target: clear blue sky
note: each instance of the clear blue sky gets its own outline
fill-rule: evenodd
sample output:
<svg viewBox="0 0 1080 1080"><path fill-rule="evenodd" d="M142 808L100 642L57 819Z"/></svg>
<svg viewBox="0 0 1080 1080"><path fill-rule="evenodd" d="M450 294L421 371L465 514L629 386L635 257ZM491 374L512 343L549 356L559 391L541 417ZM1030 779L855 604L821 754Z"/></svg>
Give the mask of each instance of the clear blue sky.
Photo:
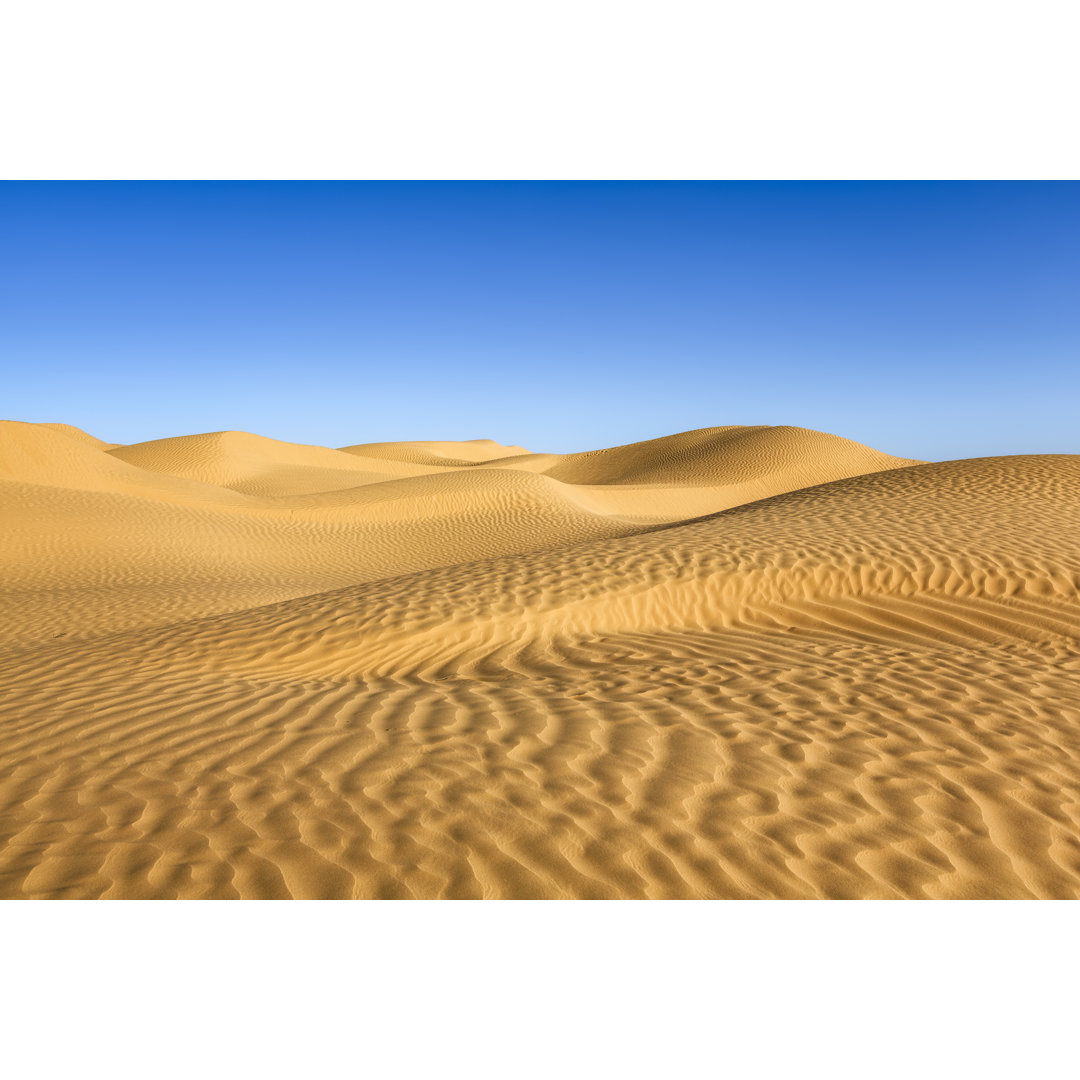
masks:
<svg viewBox="0 0 1080 1080"><path fill-rule="evenodd" d="M0 415L7 419L68 422L117 443L232 427L292 441L338 445L375 440L492 438L554 453L590 449L716 424L789 424L833 432L899 455L931 459L1037 452L1080 453L1080 183L12 183L0 184Z"/></svg>

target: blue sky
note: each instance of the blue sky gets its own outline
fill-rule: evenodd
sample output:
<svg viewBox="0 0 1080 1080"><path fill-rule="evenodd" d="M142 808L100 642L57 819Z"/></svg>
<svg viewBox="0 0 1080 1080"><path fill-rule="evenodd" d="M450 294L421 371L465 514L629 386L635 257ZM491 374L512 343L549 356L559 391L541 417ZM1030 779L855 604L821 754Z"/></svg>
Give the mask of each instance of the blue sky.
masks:
<svg viewBox="0 0 1080 1080"><path fill-rule="evenodd" d="M571 452L723 424L788 424L828 431L901 455L935 460L1012 453L1080 453L1080 183L140 183L0 183L0 415L8 419L73 423L108 441L127 442L232 427L292 441L338 445L377 440L492 438L542 451Z"/></svg>

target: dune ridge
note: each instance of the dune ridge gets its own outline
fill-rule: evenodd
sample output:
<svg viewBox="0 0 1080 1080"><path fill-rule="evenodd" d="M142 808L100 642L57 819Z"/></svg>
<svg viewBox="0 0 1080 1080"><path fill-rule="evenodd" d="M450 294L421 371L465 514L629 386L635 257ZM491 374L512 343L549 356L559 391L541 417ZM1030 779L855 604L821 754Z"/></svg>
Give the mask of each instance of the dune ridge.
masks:
<svg viewBox="0 0 1080 1080"><path fill-rule="evenodd" d="M1080 456L1025 456L919 464L804 428L712 428L584 454L542 455L487 440L310 447L231 432L115 447L42 424L0 428L0 495L8 527L0 590L6 616L0 649L0 897L617 898L1077 898L1080 890Z"/></svg>

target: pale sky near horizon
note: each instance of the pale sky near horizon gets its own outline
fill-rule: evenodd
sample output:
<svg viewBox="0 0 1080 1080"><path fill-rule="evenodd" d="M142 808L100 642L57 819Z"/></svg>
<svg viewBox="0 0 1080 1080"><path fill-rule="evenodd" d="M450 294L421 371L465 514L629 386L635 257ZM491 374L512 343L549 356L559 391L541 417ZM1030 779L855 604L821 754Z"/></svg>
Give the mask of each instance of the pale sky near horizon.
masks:
<svg viewBox="0 0 1080 1080"><path fill-rule="evenodd" d="M0 356L3 364L2 419L67 422L118 443L228 428L331 446L381 440L490 438L552 453L593 449L717 424L791 424L845 436L897 455L934 460L1016 453L1080 453L1080 183L623 183L6 182L0 185Z"/></svg>

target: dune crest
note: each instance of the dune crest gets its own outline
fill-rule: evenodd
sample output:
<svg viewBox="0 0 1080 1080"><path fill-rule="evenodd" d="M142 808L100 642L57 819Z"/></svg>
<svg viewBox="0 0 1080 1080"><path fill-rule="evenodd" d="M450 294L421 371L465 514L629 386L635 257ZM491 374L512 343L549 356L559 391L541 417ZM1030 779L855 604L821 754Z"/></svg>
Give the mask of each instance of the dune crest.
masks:
<svg viewBox="0 0 1080 1080"><path fill-rule="evenodd" d="M0 492L7 529L0 567L0 764L0 897L621 898L1075 898L1080 896L1080 456L1025 456L920 464L801 427L715 427L600 451L554 456L487 441L359 444L336 450L227 431L117 447L61 425L0 424Z"/></svg>
<svg viewBox="0 0 1080 1080"><path fill-rule="evenodd" d="M355 445L341 448L342 452L362 457L371 457L386 461L395 461L437 467L465 467L507 457L529 456L529 452L519 446L506 446L488 439L477 439L460 442L434 441L406 442L384 442Z"/></svg>
<svg viewBox="0 0 1080 1080"><path fill-rule="evenodd" d="M105 442L75 426L61 423L41 423L34 426L56 431L100 449L111 449L119 445Z"/></svg>

